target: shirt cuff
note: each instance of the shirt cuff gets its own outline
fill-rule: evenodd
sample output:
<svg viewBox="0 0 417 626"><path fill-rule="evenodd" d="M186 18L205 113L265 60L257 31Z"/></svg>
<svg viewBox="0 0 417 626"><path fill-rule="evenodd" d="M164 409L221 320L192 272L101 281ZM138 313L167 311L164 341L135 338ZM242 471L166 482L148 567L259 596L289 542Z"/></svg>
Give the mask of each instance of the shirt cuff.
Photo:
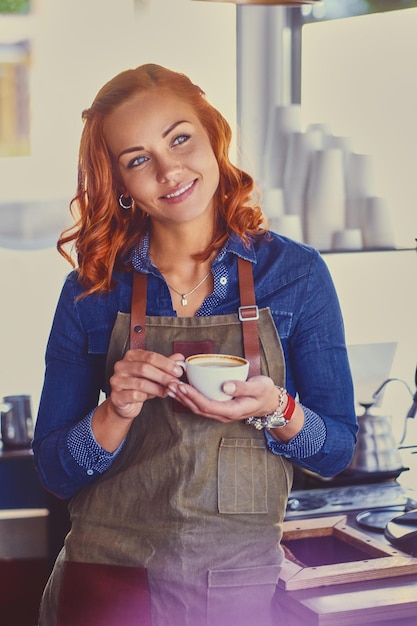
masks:
<svg viewBox="0 0 417 626"><path fill-rule="evenodd" d="M92 430L92 418L96 409L93 409L89 414L74 426L71 429L68 436L68 448L71 455L78 465L86 469L86 474L91 475L97 473L102 474L110 467L123 447L124 440L115 451L111 453L105 450L97 443Z"/></svg>
<svg viewBox="0 0 417 626"><path fill-rule="evenodd" d="M290 458L302 459L312 456L320 451L325 442L327 433L325 423L321 417L309 409L301 405L304 411L305 417L305 421L303 427L300 432L287 443L281 442L277 440L265 429L266 444L269 450L275 454Z"/></svg>

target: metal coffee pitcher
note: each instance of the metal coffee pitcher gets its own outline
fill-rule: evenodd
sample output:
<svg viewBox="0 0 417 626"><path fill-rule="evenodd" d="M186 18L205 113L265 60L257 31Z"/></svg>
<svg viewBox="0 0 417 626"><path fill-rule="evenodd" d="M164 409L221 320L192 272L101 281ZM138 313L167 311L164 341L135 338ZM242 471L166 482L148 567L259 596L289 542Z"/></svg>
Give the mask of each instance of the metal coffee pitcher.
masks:
<svg viewBox="0 0 417 626"><path fill-rule="evenodd" d="M31 410L31 397L27 395L4 396L3 402L0 406L1 410L1 436L4 448L30 448L32 440L34 428Z"/></svg>
<svg viewBox="0 0 417 626"><path fill-rule="evenodd" d="M404 384L412 396L412 392L405 381L395 378L391 378L384 381L373 395L374 402L360 403L364 409L364 413L358 416L359 429L358 434L358 439L352 461L349 467L350 470L369 473L399 473L404 469L399 447L405 438L407 418L414 418L417 411L416 392L413 406L408 413L404 421L403 435L398 442L392 431L390 416L382 414L374 405L382 389L389 383L396 381ZM416 386L417 384L417 369L416 371Z"/></svg>
<svg viewBox="0 0 417 626"><path fill-rule="evenodd" d="M390 417L382 414L377 409L373 408L373 403L361 403L364 408L364 413L358 417L359 428L358 439L352 461L349 468L360 472L375 473L388 473L403 469L403 463L398 448L398 443L393 435L390 421Z"/></svg>

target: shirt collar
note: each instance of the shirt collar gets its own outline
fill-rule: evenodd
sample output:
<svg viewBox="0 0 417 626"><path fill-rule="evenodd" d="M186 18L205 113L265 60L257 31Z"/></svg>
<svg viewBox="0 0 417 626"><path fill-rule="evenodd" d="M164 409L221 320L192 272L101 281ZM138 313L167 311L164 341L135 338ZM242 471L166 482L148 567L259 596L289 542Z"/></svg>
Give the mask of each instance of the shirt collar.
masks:
<svg viewBox="0 0 417 626"><path fill-rule="evenodd" d="M247 245L236 233L232 233L214 260L213 264L221 263L228 254L234 254L251 262L256 263L256 254L253 242L250 238ZM147 273L155 273L156 268L152 263L149 257L150 232L147 232L133 252L132 257L132 264L136 271Z"/></svg>
<svg viewBox="0 0 417 626"><path fill-rule="evenodd" d="M257 260L253 240L249 237L247 245L236 233L231 233L225 245L220 252L218 256L222 254L224 250L224 255L228 252L232 253L255 264Z"/></svg>

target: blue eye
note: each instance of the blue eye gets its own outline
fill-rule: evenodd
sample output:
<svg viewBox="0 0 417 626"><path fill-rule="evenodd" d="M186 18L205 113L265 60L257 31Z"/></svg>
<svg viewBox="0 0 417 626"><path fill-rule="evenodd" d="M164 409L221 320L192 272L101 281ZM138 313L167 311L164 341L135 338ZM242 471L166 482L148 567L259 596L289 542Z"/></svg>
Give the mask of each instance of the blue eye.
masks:
<svg viewBox="0 0 417 626"><path fill-rule="evenodd" d="M173 145L180 145L185 143L189 140L190 136L191 135L183 134L176 137L173 142Z"/></svg>
<svg viewBox="0 0 417 626"><path fill-rule="evenodd" d="M127 167L130 169L141 165L144 163L148 160L148 157L144 156L139 156L137 157L136 157L130 161L129 162Z"/></svg>

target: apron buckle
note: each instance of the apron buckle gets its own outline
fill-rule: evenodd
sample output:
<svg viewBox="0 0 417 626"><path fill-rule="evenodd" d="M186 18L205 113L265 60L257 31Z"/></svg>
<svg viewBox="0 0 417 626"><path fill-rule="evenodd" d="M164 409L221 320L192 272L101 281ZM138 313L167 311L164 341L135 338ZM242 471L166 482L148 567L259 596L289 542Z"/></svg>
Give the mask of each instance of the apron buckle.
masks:
<svg viewBox="0 0 417 626"><path fill-rule="evenodd" d="M259 320L259 310L257 305L248 305L246 306L239 306L238 310L239 319L241 322Z"/></svg>

